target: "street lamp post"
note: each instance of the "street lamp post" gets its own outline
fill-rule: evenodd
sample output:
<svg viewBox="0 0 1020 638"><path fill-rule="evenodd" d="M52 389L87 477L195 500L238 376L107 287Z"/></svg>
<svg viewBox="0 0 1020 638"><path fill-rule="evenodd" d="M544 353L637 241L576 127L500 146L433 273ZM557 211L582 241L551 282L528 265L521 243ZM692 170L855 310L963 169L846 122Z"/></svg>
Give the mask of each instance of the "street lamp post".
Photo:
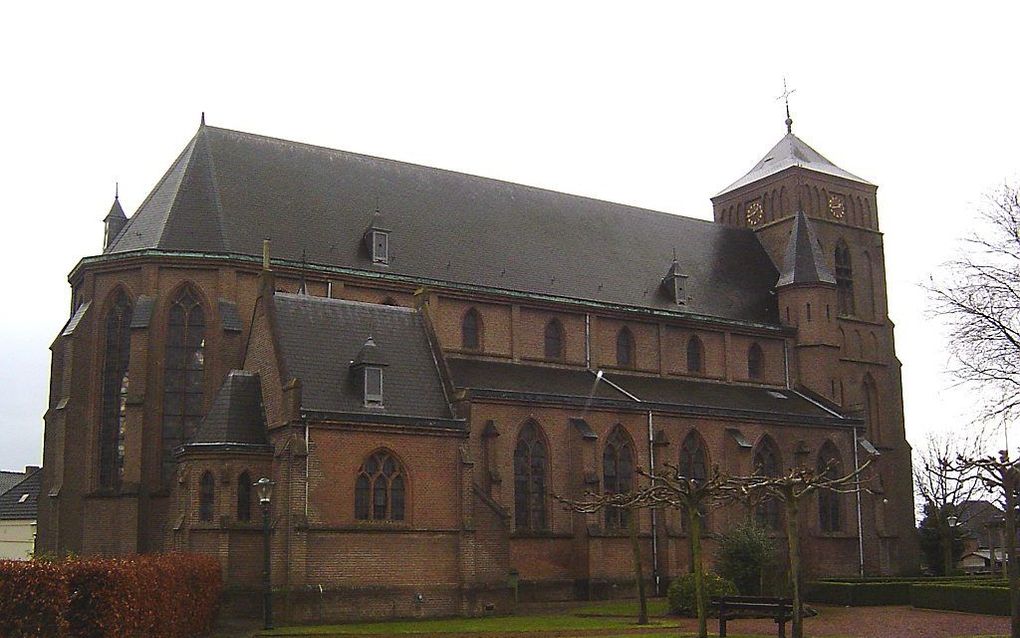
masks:
<svg viewBox="0 0 1020 638"><path fill-rule="evenodd" d="M257 489L257 493L263 516L263 587L264 629L273 629L272 614L271 570L270 553L270 507L272 491L274 483L268 478L262 477L254 485Z"/></svg>
<svg viewBox="0 0 1020 638"><path fill-rule="evenodd" d="M954 515L950 515L946 517L946 538L944 548L944 566L945 576L951 576L954 569L953 550L953 545L955 537L954 531L958 522L958 518Z"/></svg>

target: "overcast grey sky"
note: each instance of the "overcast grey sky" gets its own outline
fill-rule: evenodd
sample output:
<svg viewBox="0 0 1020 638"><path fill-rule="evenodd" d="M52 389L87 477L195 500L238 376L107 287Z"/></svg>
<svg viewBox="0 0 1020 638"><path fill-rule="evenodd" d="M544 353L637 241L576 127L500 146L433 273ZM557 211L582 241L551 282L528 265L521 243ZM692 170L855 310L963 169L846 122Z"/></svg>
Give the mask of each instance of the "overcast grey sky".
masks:
<svg viewBox="0 0 1020 638"><path fill-rule="evenodd" d="M1016 47L1017 3L953 3L690 3L513 2L509 3L289 3L6 3L0 11L0 121L4 129L0 187L5 204L0 299L0 469L39 463L49 363L48 347L68 316L67 274L80 258L101 251L102 227L118 179L124 208L131 214L196 130L202 110L210 124L465 172L710 219L709 197L746 172L784 133L780 94L784 73L791 83L794 132L839 166L878 185L893 317L903 370L908 436L916 445L928 430L956 429L970 422L970 397L949 387L941 329L923 315L926 299L918 285L954 249L954 241L971 227L980 197L1019 172L1020 129Z"/></svg>

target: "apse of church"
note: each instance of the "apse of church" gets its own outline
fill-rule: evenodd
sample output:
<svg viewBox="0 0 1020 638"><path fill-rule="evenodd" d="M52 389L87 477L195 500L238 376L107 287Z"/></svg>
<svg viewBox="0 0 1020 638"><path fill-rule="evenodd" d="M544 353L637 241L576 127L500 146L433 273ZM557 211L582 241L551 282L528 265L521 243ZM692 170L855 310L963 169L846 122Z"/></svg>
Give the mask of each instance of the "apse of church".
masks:
<svg viewBox="0 0 1020 638"><path fill-rule="evenodd" d="M880 451L875 495L822 495L801 513L809 576L898 573L914 568L909 447L904 438L899 371L886 306L885 274L875 186L832 164L790 131L749 173L712 199L715 221L710 222L203 125L130 219L117 199L105 221L104 251L82 259L71 273L72 315L54 344L37 551L114 555L167 550L199 551L219 556L227 582L242 588L258 582L261 529L253 510L251 482L264 475L277 482L271 515L274 586L287 591L291 618L472 614L522 601L618 596L633 587L626 514L615 511L583 516L557 507L551 495L580 496L586 491L627 491L640 481L635 469L675 464L698 476L714 466L735 475L830 463L846 469ZM638 512L639 537L651 585L661 588L688 569L686 530L677 512ZM706 513L707 540L749 514L736 506ZM765 509L750 514L781 535L781 512Z"/></svg>

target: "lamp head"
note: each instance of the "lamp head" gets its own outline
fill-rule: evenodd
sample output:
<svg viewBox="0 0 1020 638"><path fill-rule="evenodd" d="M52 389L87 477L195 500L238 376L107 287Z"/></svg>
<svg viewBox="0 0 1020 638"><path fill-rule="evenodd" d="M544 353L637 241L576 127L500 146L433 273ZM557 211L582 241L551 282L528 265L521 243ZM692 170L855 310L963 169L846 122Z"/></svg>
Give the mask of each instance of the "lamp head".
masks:
<svg viewBox="0 0 1020 638"><path fill-rule="evenodd" d="M254 483L259 501L263 505L268 505L271 500L272 492L274 483L268 477L263 477Z"/></svg>

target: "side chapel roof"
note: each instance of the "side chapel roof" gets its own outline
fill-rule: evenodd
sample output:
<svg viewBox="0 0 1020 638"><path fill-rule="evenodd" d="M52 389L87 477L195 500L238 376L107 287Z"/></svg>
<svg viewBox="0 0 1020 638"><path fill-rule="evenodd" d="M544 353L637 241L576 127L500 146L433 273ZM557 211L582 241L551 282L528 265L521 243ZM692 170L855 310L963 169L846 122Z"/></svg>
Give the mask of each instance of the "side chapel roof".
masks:
<svg viewBox="0 0 1020 638"><path fill-rule="evenodd" d="M302 410L370 417L414 417L420 424L427 425L430 421L444 427L464 427L462 422L455 422L444 388L438 362L419 311L408 308L278 292L273 297L276 330L282 357L288 376L301 382ZM356 363L369 337L385 357L384 370L382 407L366 407Z"/></svg>
<svg viewBox="0 0 1020 638"><path fill-rule="evenodd" d="M809 220L802 211L798 211L793 229L790 236L785 256L783 269L776 287L795 284L822 283L836 284L835 278L825 264L825 261Z"/></svg>
<svg viewBox="0 0 1020 638"><path fill-rule="evenodd" d="M231 370L217 394L209 411L197 429L189 445L195 444L203 446L219 445L268 446L266 420L262 402L262 394L259 376L252 372L240 370Z"/></svg>
<svg viewBox="0 0 1020 638"><path fill-rule="evenodd" d="M107 250L106 254L152 249L261 256L263 238L272 238L274 258L413 278L652 309L678 311L677 304L660 290L662 274L674 252L685 266L688 301L683 312L755 323L778 323L778 311L770 292L779 275L752 232L696 219L443 170L203 125ZM391 232L389 264L373 264L363 238L378 205Z"/></svg>

